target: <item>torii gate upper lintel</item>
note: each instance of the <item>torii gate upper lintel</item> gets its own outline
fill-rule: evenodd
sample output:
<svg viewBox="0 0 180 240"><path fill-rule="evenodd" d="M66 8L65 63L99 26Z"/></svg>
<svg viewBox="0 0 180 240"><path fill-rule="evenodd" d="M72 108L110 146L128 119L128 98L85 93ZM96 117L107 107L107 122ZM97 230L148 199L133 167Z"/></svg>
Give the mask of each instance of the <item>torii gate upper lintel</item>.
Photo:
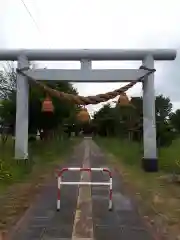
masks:
<svg viewBox="0 0 180 240"><path fill-rule="evenodd" d="M94 61L104 61L102 60L108 61L112 60L131 61L139 61L143 60L145 56L150 55L152 56L154 60L174 60L176 57L176 49L0 49L0 60L5 61L16 61L20 55L25 55L28 59L30 61L80 61L83 59L88 59Z"/></svg>
<svg viewBox="0 0 180 240"><path fill-rule="evenodd" d="M129 50L123 49L69 49L65 50L55 49L11 49L3 50L0 50L0 60L18 61L18 68L20 69L29 68L29 61L81 61L81 70L64 70L58 69L52 70L46 69L28 70L26 75L32 76L38 80L43 80L46 76L46 80L65 80L73 82L109 82L132 81L145 74L145 70L139 69L104 70L95 70L91 69L91 61L99 61L122 60L120 61L133 60L142 61L143 65L150 69L154 69L154 60L174 60L176 57L176 50L170 49L141 49L137 50L133 49ZM143 132L144 130L143 139L144 147L143 168L147 171L158 171L158 165L157 149L156 138L155 102L154 83L154 73L152 73L142 81L143 89ZM15 154L15 159L28 159L28 95L29 91L28 86L28 78L17 72L17 99L16 122Z"/></svg>

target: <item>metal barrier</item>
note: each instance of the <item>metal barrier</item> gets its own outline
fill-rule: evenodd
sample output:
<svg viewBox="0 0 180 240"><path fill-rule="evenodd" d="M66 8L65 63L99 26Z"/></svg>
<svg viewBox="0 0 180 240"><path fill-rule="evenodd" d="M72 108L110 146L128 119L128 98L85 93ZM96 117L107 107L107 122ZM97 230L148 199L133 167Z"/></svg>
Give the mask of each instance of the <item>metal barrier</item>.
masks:
<svg viewBox="0 0 180 240"><path fill-rule="evenodd" d="M109 210L112 210L112 176L111 171L107 168L75 168L72 167L68 168L63 168L59 171L57 172L58 174L58 186L57 203L57 210L60 210L61 190L61 185L83 185L100 186L109 186ZM62 180L62 176L65 171L86 171L91 173L93 171L104 172L108 173L109 177L109 182L63 182Z"/></svg>

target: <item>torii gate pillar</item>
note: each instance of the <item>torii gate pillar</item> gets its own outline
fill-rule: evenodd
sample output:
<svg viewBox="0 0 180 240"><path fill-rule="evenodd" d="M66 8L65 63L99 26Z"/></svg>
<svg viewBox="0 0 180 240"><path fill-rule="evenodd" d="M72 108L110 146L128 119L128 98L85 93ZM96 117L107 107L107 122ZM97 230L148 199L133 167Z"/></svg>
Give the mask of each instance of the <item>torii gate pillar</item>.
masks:
<svg viewBox="0 0 180 240"><path fill-rule="evenodd" d="M27 77L23 76L22 75L17 73L17 80L16 84L17 88L16 97L16 117L15 138L15 159L19 160L22 159L27 160L28 158L28 130L29 118L28 120L29 112L29 85ZM27 58L24 54L21 54L18 58L18 68L28 68L29 66L29 62Z"/></svg>
<svg viewBox="0 0 180 240"><path fill-rule="evenodd" d="M155 100L154 79L154 73L152 73L142 82L143 92L143 138L144 152L144 156L142 160L142 165L143 169L154 172L158 170L157 150L156 131L155 107ZM143 60L143 65L150 69L154 69L154 60L152 55L147 55Z"/></svg>

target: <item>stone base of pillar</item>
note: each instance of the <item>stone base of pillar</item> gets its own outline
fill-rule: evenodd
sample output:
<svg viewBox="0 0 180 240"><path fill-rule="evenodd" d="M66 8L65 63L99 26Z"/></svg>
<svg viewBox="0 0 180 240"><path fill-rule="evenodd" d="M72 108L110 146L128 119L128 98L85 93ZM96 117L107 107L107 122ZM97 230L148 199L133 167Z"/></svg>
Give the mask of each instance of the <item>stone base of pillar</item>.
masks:
<svg viewBox="0 0 180 240"><path fill-rule="evenodd" d="M149 172L157 172L158 170L158 159L156 158L143 158L142 161L142 167L144 171Z"/></svg>

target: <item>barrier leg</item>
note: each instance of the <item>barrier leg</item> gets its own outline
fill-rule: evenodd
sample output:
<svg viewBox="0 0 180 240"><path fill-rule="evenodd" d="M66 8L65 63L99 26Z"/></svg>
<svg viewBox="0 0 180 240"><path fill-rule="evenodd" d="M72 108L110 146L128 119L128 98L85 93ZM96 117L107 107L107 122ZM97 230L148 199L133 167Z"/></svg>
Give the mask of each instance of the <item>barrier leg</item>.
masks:
<svg viewBox="0 0 180 240"><path fill-rule="evenodd" d="M112 177L110 177L110 181L109 194L109 211L112 211Z"/></svg>
<svg viewBox="0 0 180 240"><path fill-rule="evenodd" d="M57 201L57 211L61 210L60 209L60 197L61 183L61 178L62 177L58 176L58 188Z"/></svg>

